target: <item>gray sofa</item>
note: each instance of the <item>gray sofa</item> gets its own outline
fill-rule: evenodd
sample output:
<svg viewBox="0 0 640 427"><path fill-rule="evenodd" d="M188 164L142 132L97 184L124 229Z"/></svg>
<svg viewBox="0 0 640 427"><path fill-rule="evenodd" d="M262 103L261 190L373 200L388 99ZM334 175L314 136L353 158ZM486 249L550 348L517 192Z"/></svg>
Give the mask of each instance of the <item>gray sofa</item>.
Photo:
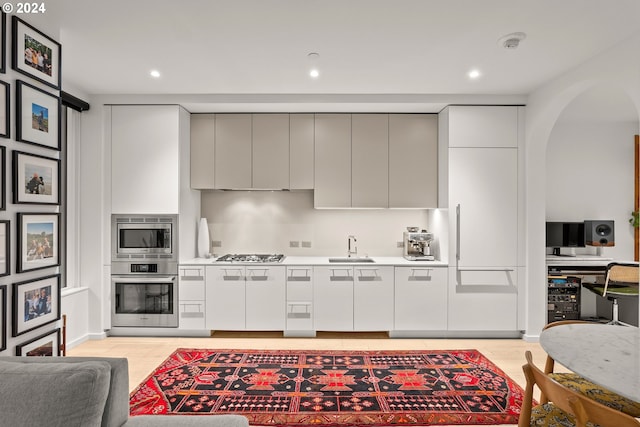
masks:
<svg viewBox="0 0 640 427"><path fill-rule="evenodd" d="M0 427L41 426L87 427L96 426L108 427L179 426L245 427L250 425L245 417L237 415L169 415L129 416L129 395L128 360L123 358L73 357L0 357Z"/></svg>

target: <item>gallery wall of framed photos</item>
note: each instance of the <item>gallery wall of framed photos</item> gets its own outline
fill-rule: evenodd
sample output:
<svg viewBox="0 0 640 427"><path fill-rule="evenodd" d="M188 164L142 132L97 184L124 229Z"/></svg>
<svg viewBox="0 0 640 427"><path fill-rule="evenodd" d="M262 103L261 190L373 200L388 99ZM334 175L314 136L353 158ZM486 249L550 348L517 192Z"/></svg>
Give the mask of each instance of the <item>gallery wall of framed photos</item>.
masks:
<svg viewBox="0 0 640 427"><path fill-rule="evenodd" d="M6 15L3 11L1 18L0 85L0 355L48 356L61 354L61 266L64 261L61 251L63 237L60 218L65 209L61 184L64 159L61 155L62 129L61 79L62 47L55 37L45 34L28 22L29 15Z"/></svg>

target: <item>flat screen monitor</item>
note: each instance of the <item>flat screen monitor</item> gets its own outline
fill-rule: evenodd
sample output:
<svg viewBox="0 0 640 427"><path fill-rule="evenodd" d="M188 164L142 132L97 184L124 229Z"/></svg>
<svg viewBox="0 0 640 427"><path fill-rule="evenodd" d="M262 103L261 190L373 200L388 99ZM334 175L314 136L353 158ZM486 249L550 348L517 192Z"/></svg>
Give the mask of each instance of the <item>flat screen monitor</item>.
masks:
<svg viewBox="0 0 640 427"><path fill-rule="evenodd" d="M584 222L546 222L546 247L553 248L553 255L560 255L560 248L565 247L585 247L585 231Z"/></svg>

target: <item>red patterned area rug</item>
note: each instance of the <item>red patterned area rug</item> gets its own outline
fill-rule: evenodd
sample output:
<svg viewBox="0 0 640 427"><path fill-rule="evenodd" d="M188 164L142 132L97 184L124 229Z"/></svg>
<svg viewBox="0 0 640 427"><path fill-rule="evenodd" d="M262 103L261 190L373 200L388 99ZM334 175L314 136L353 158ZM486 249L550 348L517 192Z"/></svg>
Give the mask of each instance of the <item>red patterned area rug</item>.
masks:
<svg viewBox="0 0 640 427"><path fill-rule="evenodd" d="M299 426L405 426L482 424L517 424L524 391L490 361L476 350L420 351L205 350L201 349L178 349L140 385L130 395L130 415L169 414L193 415L220 414L239 414L247 417L252 425Z"/></svg>

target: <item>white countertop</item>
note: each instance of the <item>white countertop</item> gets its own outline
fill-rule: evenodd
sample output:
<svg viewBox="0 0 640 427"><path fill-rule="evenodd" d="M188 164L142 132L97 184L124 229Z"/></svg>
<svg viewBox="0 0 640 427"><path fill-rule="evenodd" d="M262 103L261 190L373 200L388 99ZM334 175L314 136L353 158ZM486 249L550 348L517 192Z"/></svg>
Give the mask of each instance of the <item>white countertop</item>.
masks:
<svg viewBox="0 0 640 427"><path fill-rule="evenodd" d="M341 263L329 262L330 257L314 256L286 256L282 262L278 263L243 263L221 262L216 262L214 258L197 258L189 260L181 261L179 265L227 265L231 264L238 265L281 265L285 266L294 265L300 266L301 265L322 266L339 265L343 266L348 265L356 265L360 266L365 265L381 265L421 267L447 267L448 263L441 261L411 261L401 257L375 257L377 256L368 257L375 261L374 263L368 262L364 262L360 263L356 262Z"/></svg>
<svg viewBox="0 0 640 427"><path fill-rule="evenodd" d="M547 265L557 265L570 266L574 265L579 266L605 266L612 262L614 258L610 258L594 255L561 256L547 255L546 260Z"/></svg>

